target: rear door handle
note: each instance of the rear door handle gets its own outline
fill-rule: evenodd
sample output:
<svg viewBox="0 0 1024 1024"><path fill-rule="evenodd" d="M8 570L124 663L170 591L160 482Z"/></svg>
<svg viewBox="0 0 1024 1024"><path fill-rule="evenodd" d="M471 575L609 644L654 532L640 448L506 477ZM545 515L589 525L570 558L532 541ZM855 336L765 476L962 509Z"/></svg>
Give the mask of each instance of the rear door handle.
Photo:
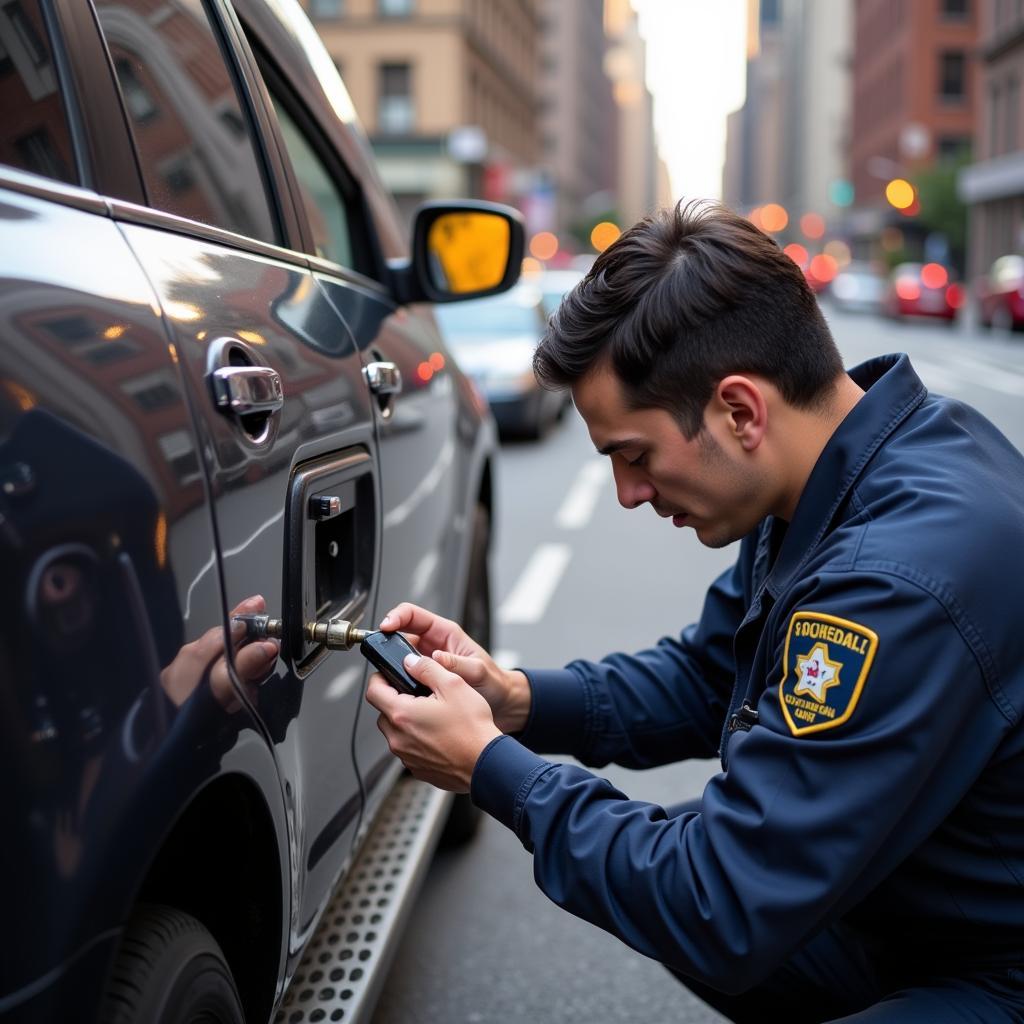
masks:
<svg viewBox="0 0 1024 1024"><path fill-rule="evenodd" d="M402 385L402 378L400 370L394 362L386 361L376 361L368 364L363 371L368 385L371 391L378 395L387 395L400 393Z"/></svg>
<svg viewBox="0 0 1024 1024"><path fill-rule="evenodd" d="M215 402L220 411L238 416L275 413L282 408L284 400L280 375L270 367L256 366L228 366L215 369L211 375Z"/></svg>

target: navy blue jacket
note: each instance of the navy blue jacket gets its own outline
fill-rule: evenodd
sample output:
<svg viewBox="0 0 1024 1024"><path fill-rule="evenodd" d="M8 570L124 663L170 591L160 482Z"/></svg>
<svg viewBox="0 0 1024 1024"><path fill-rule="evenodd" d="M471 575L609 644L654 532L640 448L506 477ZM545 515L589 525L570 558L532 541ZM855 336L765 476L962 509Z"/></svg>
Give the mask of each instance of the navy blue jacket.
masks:
<svg viewBox="0 0 1024 1024"><path fill-rule="evenodd" d="M822 928L841 919L878 949L939 964L1022 962L1024 947L1024 527L1024 457L980 414L961 403L929 394L904 355L874 359L850 372L867 393L839 426L814 467L790 524L770 518L742 542L737 563L710 587L699 623L645 651L530 673L532 714L522 736L496 738L479 758L472 780L473 801L512 829L534 856L536 882L555 903L620 937L641 952L721 991L743 991L763 979ZM660 806L632 800L583 768L544 760L533 750L565 753L596 767L613 761L634 768L719 754L723 770L708 782L699 810L668 819Z"/></svg>

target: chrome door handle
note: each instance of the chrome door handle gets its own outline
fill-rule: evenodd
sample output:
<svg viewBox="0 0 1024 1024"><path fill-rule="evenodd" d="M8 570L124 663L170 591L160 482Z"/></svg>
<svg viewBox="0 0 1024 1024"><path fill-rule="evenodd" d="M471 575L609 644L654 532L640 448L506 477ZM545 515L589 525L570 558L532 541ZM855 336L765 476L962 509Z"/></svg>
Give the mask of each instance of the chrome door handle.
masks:
<svg viewBox="0 0 1024 1024"><path fill-rule="evenodd" d="M258 366L229 366L216 369L211 374L215 402L219 410L239 416L275 413L282 408L284 400L280 375L273 368Z"/></svg>
<svg viewBox="0 0 1024 1024"><path fill-rule="evenodd" d="M364 376L371 391L378 395L398 394L402 387L402 378L400 370L394 362L386 361L370 362L363 370Z"/></svg>

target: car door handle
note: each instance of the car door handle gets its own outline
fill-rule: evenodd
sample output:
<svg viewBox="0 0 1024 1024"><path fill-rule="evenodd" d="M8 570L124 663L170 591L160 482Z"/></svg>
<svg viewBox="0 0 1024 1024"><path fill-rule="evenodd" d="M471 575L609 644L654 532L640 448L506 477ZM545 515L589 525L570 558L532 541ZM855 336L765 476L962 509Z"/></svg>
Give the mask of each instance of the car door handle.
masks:
<svg viewBox="0 0 1024 1024"><path fill-rule="evenodd" d="M274 413L281 409L284 401L282 384L280 375L270 367L254 366L229 366L216 369L211 373L215 403L220 410L239 416Z"/></svg>
<svg viewBox="0 0 1024 1024"><path fill-rule="evenodd" d="M400 370L394 362L386 361L370 362L364 369L364 376L371 391L378 395L387 395L400 393L402 386L402 378Z"/></svg>

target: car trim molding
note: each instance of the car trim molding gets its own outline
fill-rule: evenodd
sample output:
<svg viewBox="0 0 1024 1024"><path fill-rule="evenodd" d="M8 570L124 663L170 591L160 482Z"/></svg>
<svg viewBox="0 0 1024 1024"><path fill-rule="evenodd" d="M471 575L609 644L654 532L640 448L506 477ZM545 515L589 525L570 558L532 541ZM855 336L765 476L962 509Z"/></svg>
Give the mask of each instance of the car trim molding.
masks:
<svg viewBox="0 0 1024 1024"><path fill-rule="evenodd" d="M108 198L109 213L115 220L170 231L174 233L217 243L252 254L279 260L307 269L309 260L302 254L259 240L153 208Z"/></svg>
<svg viewBox="0 0 1024 1024"><path fill-rule="evenodd" d="M19 170L5 165L0 165L0 186L29 196L58 202L62 204L106 216L108 212L107 204L102 197L90 190Z"/></svg>

